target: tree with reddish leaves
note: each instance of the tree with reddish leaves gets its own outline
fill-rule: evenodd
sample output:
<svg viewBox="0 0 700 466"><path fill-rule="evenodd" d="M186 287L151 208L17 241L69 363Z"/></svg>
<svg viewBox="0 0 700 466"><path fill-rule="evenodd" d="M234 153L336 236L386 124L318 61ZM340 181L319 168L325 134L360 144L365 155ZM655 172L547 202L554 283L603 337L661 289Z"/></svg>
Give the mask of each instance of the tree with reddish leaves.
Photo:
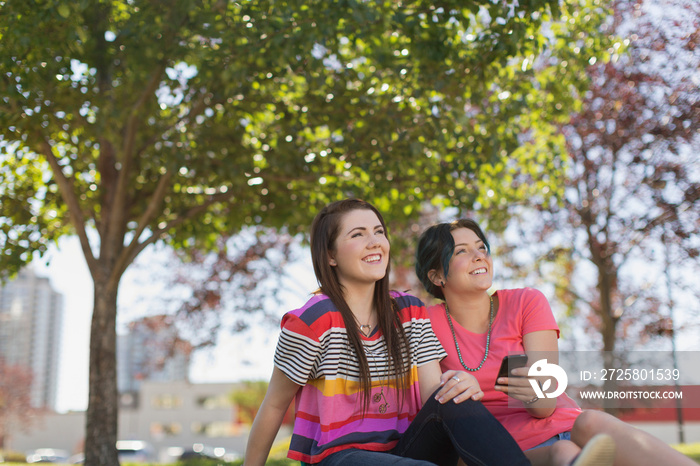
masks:
<svg viewBox="0 0 700 466"><path fill-rule="evenodd" d="M131 338L129 351L131 351L129 371L129 378L140 380L148 380L159 374L169 371L173 364L178 365L175 361L184 361L189 362L193 348L189 342L181 337L175 319L171 316L162 314L144 317L132 322L128 325Z"/></svg>
<svg viewBox="0 0 700 466"><path fill-rule="evenodd" d="M41 411L31 406L31 397L32 373L30 369L20 365L8 364L5 359L0 357L0 450L6 447L6 443L14 431L28 429Z"/></svg>
<svg viewBox="0 0 700 466"><path fill-rule="evenodd" d="M686 278L697 272L700 237L700 155L700 90L700 3L684 0L668 0L660 3L640 0L619 0L614 3L615 12L610 32L622 38L627 50L618 51L610 62L589 66L590 87L583 97L583 105L562 128L570 157L563 198L559 204L537 205L535 210L518 208L524 220L517 225L534 252L535 273L554 286L556 301L564 306L568 315L584 316L600 349L608 353L621 349L631 349L656 338L672 336L676 323L669 317L670 295L681 294L686 298L681 309L690 312L700 295ZM510 258L513 269L524 266L524 262ZM508 246L513 251L522 251L522 246ZM671 273L676 279L666 280L666 273Z"/></svg>
<svg viewBox="0 0 700 466"><path fill-rule="evenodd" d="M153 307L169 312L168 323L178 328L178 338L182 337L196 350L215 346L221 333L242 332L249 327L252 319L269 324L271 329L278 325L279 315L272 310L278 307L286 308L283 303L285 293L297 291L306 295L314 290L301 287L297 290L291 290L295 277L291 276L286 267L298 258L302 242L301 237L271 228L253 227L234 235L222 236L216 239L215 251L206 251L196 247L174 250L164 256L161 264L150 262L144 270L148 275L158 274L166 285L161 293L148 299L155 302Z"/></svg>

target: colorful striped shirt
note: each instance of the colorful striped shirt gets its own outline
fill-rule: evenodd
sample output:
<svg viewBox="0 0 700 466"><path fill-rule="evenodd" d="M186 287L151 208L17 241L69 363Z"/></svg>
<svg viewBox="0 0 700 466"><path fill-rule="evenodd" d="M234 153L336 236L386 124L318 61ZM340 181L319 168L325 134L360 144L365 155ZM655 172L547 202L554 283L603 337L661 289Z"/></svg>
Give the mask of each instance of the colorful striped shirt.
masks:
<svg viewBox="0 0 700 466"><path fill-rule="evenodd" d="M359 364L349 341L341 314L326 295L313 296L302 308L286 313L282 320L282 329L274 359L275 366L302 387L297 393L295 400L296 417L288 457L307 463L317 463L332 453L349 448L377 451L390 451L422 407L417 368L421 365L444 358L446 354L433 332L424 304L414 296L393 292L410 348L410 373L400 412L397 389L390 375L389 358L383 335L377 328L367 337L360 333L368 363L372 383L370 404L363 414L363 393L359 381Z"/></svg>

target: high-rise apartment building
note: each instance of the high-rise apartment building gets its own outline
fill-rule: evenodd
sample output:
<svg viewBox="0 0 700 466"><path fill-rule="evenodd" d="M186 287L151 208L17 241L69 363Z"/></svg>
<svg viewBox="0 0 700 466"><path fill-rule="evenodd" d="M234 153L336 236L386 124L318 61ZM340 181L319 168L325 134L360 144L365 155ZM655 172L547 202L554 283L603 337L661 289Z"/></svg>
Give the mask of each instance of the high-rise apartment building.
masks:
<svg viewBox="0 0 700 466"><path fill-rule="evenodd" d="M161 382L187 382L188 378L192 347L189 343L179 337L179 333L171 317L166 315L157 315L142 318L129 323L127 333L118 336L117 343L117 358L118 390L120 394L120 405L125 408L135 408L138 404L138 395L142 381Z"/></svg>
<svg viewBox="0 0 700 466"><path fill-rule="evenodd" d="M8 364L19 365L31 370L33 378L31 388L31 402L34 407L55 410L58 382L58 374L63 312L63 296L51 287L49 279L37 276L31 268L27 267L22 270L15 279L0 286L0 355Z"/></svg>

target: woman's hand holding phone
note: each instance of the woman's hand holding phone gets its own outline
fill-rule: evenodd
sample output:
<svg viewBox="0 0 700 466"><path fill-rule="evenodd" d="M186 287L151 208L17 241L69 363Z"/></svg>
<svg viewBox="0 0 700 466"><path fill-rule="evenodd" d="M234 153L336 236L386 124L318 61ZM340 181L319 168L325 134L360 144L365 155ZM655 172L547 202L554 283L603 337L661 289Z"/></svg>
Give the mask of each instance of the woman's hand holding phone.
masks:
<svg viewBox="0 0 700 466"><path fill-rule="evenodd" d="M528 374L529 368L527 364L528 359L526 354L517 354L515 355L508 355L503 358L495 384L494 389L505 393L514 398L526 403L533 403L537 401L537 397L532 388Z"/></svg>

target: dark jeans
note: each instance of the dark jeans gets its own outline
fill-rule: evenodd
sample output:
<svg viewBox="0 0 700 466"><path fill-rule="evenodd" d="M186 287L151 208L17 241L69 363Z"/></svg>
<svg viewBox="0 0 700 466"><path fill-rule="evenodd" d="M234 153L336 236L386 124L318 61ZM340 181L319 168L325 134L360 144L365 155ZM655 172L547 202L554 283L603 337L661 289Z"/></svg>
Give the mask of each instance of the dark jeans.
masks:
<svg viewBox="0 0 700 466"><path fill-rule="evenodd" d="M431 396L393 449L386 453L351 449L340 451L331 455L320 462L318 466L346 466L387 465L392 464L404 466L413 465L455 465L460 457L469 466L530 465L529 461L511 436L480 402L469 400L457 404L452 401L442 405Z"/></svg>

